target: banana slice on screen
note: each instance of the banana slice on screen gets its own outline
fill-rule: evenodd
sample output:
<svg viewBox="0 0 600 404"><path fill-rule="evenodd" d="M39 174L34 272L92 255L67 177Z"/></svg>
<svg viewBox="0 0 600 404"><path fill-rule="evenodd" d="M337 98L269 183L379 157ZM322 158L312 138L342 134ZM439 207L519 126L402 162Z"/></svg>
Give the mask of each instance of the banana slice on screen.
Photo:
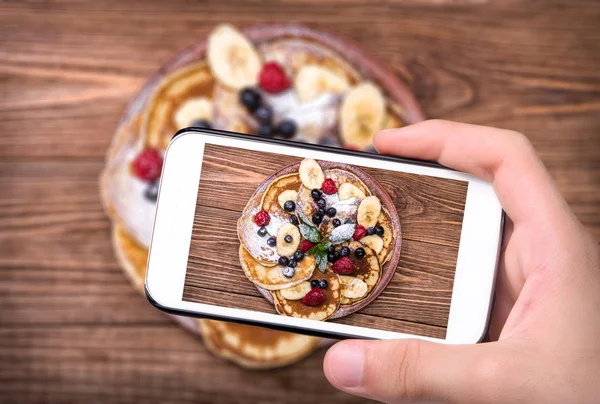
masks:
<svg viewBox="0 0 600 404"><path fill-rule="evenodd" d="M285 202L289 201L293 201L295 203L297 198L298 192L294 190L289 189L282 192L278 195L278 204L282 207L280 208L285 209L284 206Z"/></svg>
<svg viewBox="0 0 600 404"><path fill-rule="evenodd" d="M310 282L305 281L295 286L278 291L281 295L281 296L288 300L301 300L311 289Z"/></svg>
<svg viewBox="0 0 600 404"><path fill-rule="evenodd" d="M310 190L315 189L320 189L325 178L324 173L319 164L313 159L304 159L301 163L299 169L299 173L300 179L303 185Z"/></svg>
<svg viewBox="0 0 600 404"><path fill-rule="evenodd" d="M340 115L340 131L345 144L357 147L361 149L366 149L372 145L373 135L383 128L386 115L386 101L380 89L373 84L368 82L360 84L348 91L342 103Z"/></svg>
<svg viewBox="0 0 600 404"><path fill-rule="evenodd" d="M331 69L322 66L314 65L306 65L299 70L294 81L294 87L301 102L307 103L316 99L320 96L325 93L339 94L344 92L350 88L350 84L345 76L338 73Z"/></svg>
<svg viewBox="0 0 600 404"><path fill-rule="evenodd" d="M301 235L299 229L291 223L284 223L280 228L277 233L276 240L276 247L277 253L281 256L289 257L293 255L297 249L300 243Z"/></svg>
<svg viewBox="0 0 600 404"><path fill-rule="evenodd" d="M360 239L359 241L370 248L376 253L374 254L378 254L382 251L383 247L383 240L380 236L376 235L369 235Z"/></svg>
<svg viewBox="0 0 600 404"><path fill-rule="evenodd" d="M343 183L339 186L338 191L338 196L340 200L347 200L351 198L356 198L360 200L366 197L363 191L351 183L347 182L348 183Z"/></svg>
<svg viewBox="0 0 600 404"><path fill-rule="evenodd" d="M370 196L364 198L361 202L358 208L357 219L358 224L362 225L366 228L370 227L374 227L377 223L379 216L381 212L381 204L379 199L375 196Z"/></svg>
<svg viewBox="0 0 600 404"><path fill-rule="evenodd" d="M216 27L208 37L207 56L211 70L217 79L226 86L232 89L238 90L248 86L253 86L257 84L258 76L262 67L262 61L257 51L254 46L245 36L232 26L227 24L223 24Z"/></svg>
<svg viewBox="0 0 600 404"><path fill-rule="evenodd" d="M362 280L352 276L343 275L339 275L339 279L342 286L342 291L341 289L342 296L351 299L364 297L368 290L368 285Z"/></svg>

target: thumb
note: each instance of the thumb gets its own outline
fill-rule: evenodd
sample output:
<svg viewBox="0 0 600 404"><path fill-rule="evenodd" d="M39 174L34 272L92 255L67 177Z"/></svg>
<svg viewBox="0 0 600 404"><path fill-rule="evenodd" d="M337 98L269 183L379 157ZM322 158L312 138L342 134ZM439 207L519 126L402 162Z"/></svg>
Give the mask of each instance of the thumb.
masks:
<svg viewBox="0 0 600 404"><path fill-rule="evenodd" d="M490 393L491 384L497 385L500 364L491 360L499 355L492 355L495 343L474 345L446 345L411 339L411 340L367 341L351 340L338 343L329 350L324 361L324 369L327 379L337 388L349 393L386 402L409 402L422 400L429 402L479 402L485 400L484 388Z"/></svg>

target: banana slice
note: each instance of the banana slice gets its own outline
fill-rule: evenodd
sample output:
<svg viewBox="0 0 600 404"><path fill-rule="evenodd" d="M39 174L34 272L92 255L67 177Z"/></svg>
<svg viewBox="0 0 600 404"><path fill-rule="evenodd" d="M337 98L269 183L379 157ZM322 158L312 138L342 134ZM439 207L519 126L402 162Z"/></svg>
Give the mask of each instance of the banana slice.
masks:
<svg viewBox="0 0 600 404"><path fill-rule="evenodd" d="M379 216L381 212L381 204L377 196L370 196L364 198L361 202L358 208L357 218L358 224L362 225L367 228L370 227L374 227L377 223Z"/></svg>
<svg viewBox="0 0 600 404"><path fill-rule="evenodd" d="M340 119L340 131L345 144L357 147L361 149L366 149L372 145L372 139L374 134L383 128L386 115L386 101L381 91L376 86L371 83L362 83L350 90L346 95L341 106Z"/></svg>
<svg viewBox="0 0 600 404"><path fill-rule="evenodd" d="M365 296L368 290L368 285L362 280L355 277L344 275L339 275L339 279L342 286L341 292L343 297L350 298L350 299L359 298Z"/></svg>
<svg viewBox="0 0 600 404"><path fill-rule="evenodd" d="M359 241L370 248L376 253L374 254L378 254L382 251L384 243L383 240L380 236L376 235L370 235L362 238Z"/></svg>
<svg viewBox="0 0 600 404"><path fill-rule="evenodd" d="M259 73L262 67L262 61L257 51L254 46L245 36L232 26L227 24L223 24L216 27L209 36L207 50L207 57L212 72L217 79L226 86L236 90L242 89L244 87L256 85Z"/></svg>
<svg viewBox="0 0 600 404"><path fill-rule="evenodd" d="M293 255L297 249L300 243L301 235L299 229L291 223L284 223L278 231L276 238L276 247L277 253L281 256L289 257ZM286 236L289 236L293 239L289 242L285 240Z"/></svg>
<svg viewBox="0 0 600 404"><path fill-rule="evenodd" d="M349 89L350 85L346 77L328 68L317 65L305 65L299 71L296 76L294 83L294 87L301 102L307 103L316 99L320 96L325 93L339 94L344 92Z"/></svg>
<svg viewBox="0 0 600 404"><path fill-rule="evenodd" d="M363 191L361 191L358 187L348 182L340 185L338 189L338 196L340 200L347 200L351 198L356 198L360 200L366 197Z"/></svg>
<svg viewBox="0 0 600 404"><path fill-rule="evenodd" d="M291 300L301 300L311 289L310 282L305 281L295 286L278 291L284 299Z"/></svg>
<svg viewBox="0 0 600 404"><path fill-rule="evenodd" d="M320 189L322 184L325 179L324 173L319 164L313 159L304 159L301 163L299 169L299 173L300 179L303 185L310 190L315 189Z"/></svg>
<svg viewBox="0 0 600 404"><path fill-rule="evenodd" d="M210 120L212 116L213 106L211 100L205 97L196 97L188 100L182 105L179 107L174 116L174 120L178 129L184 128L189 126L196 121L201 119Z"/></svg>
<svg viewBox="0 0 600 404"><path fill-rule="evenodd" d="M290 200L294 202L296 201L298 193L297 191L288 189L282 192L278 195L278 202L282 209L286 209L284 207L285 202L290 201Z"/></svg>

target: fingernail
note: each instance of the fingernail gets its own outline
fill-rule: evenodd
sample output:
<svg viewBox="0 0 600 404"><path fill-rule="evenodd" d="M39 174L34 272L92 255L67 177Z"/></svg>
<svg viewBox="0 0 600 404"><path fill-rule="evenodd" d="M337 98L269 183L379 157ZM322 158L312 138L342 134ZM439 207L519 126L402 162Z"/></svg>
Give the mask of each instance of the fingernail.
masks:
<svg viewBox="0 0 600 404"><path fill-rule="evenodd" d="M361 347L354 344L346 343L341 343L334 347L331 354L330 369L332 375L341 386L346 387L357 387L361 385L363 380L364 358L364 351Z"/></svg>

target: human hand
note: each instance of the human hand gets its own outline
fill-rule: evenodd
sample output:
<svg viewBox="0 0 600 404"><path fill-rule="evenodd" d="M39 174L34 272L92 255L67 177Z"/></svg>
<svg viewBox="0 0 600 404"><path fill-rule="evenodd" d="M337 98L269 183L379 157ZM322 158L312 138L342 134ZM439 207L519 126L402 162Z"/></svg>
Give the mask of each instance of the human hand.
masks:
<svg viewBox="0 0 600 404"><path fill-rule="evenodd" d="M436 120L432 120L399 129L386 130L377 134L373 142L380 153L437 161L447 166L491 181L507 216L489 335L493 342L474 345L446 345L416 340L367 341L351 340L339 342L328 351L324 362L325 375L333 385L346 392L387 402L410 402L414 401L464 403L590 403L600 401L600 386L597 382L600 366L600 252L598 244L573 214L528 140L521 134L506 130Z"/></svg>

